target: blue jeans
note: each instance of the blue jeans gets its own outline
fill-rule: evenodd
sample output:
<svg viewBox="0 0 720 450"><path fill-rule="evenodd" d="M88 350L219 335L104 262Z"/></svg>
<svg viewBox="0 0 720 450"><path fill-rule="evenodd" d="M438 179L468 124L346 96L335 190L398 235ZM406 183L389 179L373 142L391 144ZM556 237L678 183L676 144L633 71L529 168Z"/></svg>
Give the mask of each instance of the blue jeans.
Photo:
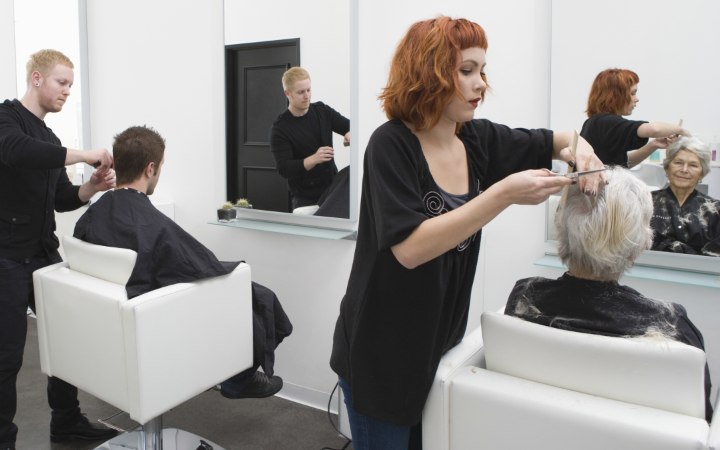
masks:
<svg viewBox="0 0 720 450"><path fill-rule="evenodd" d="M421 433L420 424L413 427L397 425L389 422L373 418L356 412L352 406L352 394L349 384L343 378L339 378L339 385L343 393L352 435L352 443L354 450L396 450L421 449Z"/></svg>
<svg viewBox="0 0 720 450"><path fill-rule="evenodd" d="M16 380L22 364L27 331L27 307L35 309L32 276L33 271L59 261L61 256L54 254L48 257L40 256L17 261L0 258L0 448L11 447L16 440L17 428L13 422L17 405ZM56 377L49 377L47 387L48 401L52 411L52 421L58 425L63 425L75 421L81 415L77 395L77 388Z"/></svg>

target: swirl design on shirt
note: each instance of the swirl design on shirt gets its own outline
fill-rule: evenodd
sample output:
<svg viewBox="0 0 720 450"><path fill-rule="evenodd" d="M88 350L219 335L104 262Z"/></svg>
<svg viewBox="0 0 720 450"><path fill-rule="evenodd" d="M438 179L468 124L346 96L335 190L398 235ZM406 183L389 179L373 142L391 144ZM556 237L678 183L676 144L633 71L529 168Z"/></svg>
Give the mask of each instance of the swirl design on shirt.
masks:
<svg viewBox="0 0 720 450"><path fill-rule="evenodd" d="M423 201L426 215L431 218L448 212L448 211L444 197L438 192L431 190L425 194ZM458 252L462 252L467 249L475 238L477 233L475 233L457 245L456 249Z"/></svg>
<svg viewBox="0 0 720 450"><path fill-rule="evenodd" d="M423 201L424 201L426 215L429 217L434 217L438 216L447 212L445 201L441 194L434 191L430 191L425 194Z"/></svg>

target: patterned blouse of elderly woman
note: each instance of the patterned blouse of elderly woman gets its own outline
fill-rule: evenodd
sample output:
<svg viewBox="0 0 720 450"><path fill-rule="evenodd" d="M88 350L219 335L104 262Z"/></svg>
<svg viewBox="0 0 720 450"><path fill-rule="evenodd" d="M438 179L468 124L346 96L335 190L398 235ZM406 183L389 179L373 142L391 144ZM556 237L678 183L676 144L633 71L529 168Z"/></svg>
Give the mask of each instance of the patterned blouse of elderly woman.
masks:
<svg viewBox="0 0 720 450"><path fill-rule="evenodd" d="M710 169L710 153L706 144L693 137L682 137L669 146L663 164L669 183L668 187L653 192L654 212L651 225L655 233L652 249L661 251L712 256L720 256L720 201L704 194L696 189L697 184L706 176Z"/></svg>
<svg viewBox="0 0 720 450"><path fill-rule="evenodd" d="M559 244L559 254L568 271L558 279L536 277L519 280L514 287L505 308L505 314L548 326L572 331L620 337L635 336L650 336L677 340L704 350L704 338L688 317L685 308L681 305L649 298L617 281L643 251L649 248L652 241L651 217L653 209L649 188L626 169L618 166L610 170L608 185L595 197L584 195L576 185L567 187L555 218ZM713 410L709 400L710 390L710 379L706 368L705 386L706 392L706 417L709 421Z"/></svg>

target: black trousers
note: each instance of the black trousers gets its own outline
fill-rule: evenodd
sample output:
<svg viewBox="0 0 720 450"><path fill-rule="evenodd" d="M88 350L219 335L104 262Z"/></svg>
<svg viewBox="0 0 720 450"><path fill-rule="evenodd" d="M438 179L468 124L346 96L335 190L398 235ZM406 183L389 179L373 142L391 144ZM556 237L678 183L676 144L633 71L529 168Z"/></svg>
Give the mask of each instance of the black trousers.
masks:
<svg viewBox="0 0 720 450"><path fill-rule="evenodd" d="M35 303L32 278L32 273L38 269L62 260L56 252L50 256L42 255L20 261L0 258L0 448L14 445L18 429L13 421L17 408L16 382L18 373L22 365L27 332L27 308L31 307L35 311ZM77 388L55 377L48 377L47 391L49 405L52 410L52 422L60 426L74 422L80 414Z"/></svg>

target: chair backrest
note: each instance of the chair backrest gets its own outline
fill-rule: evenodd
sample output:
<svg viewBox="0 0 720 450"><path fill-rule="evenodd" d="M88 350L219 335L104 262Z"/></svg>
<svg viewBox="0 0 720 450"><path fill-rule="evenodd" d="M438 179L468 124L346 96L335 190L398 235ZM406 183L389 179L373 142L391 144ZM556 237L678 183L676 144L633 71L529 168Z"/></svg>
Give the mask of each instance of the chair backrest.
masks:
<svg viewBox="0 0 720 450"><path fill-rule="evenodd" d="M135 265L137 253L132 250L91 244L70 236L63 236L63 249L69 266L71 270L120 285L126 285Z"/></svg>
<svg viewBox="0 0 720 450"><path fill-rule="evenodd" d="M705 418L704 370L706 358L703 350L672 340L632 339L595 335L558 329L525 321L518 318L486 311L481 318L486 364L488 370L558 387L630 403L652 407L701 418Z"/></svg>

